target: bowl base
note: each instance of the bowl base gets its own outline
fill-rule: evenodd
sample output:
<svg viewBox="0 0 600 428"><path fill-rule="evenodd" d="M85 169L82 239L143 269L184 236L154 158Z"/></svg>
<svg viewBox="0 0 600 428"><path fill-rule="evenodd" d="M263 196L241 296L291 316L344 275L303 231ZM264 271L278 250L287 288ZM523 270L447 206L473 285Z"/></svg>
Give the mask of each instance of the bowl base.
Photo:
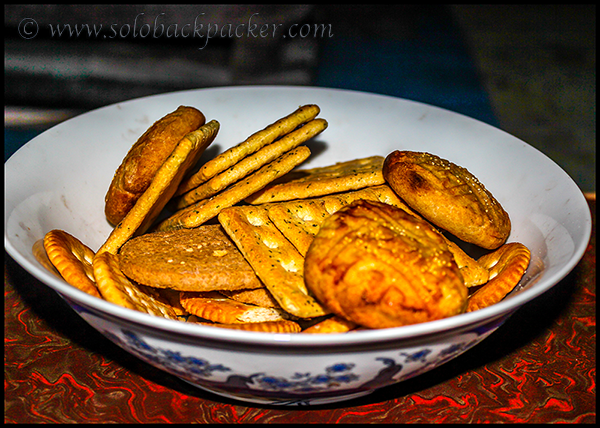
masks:
<svg viewBox="0 0 600 428"><path fill-rule="evenodd" d="M288 398L278 398L274 397L270 398L261 398L257 396L247 396L243 394L233 394L225 392L202 385L197 384L184 379L182 380L195 387L219 396L234 400L258 404L269 405L294 406L306 406L330 404L349 400L365 396L371 394L374 390L369 390L351 393L344 395L329 397L313 398L308 395L306 397L290 399Z"/></svg>

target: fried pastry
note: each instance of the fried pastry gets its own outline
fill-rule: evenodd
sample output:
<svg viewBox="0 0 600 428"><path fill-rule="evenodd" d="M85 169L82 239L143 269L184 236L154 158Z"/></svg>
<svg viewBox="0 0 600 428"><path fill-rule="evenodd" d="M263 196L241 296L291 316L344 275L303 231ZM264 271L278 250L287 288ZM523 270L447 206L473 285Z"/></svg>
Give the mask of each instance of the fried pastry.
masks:
<svg viewBox="0 0 600 428"><path fill-rule="evenodd" d="M468 292L453 257L440 233L426 222L407 213L400 208L374 201L359 200L341 209L325 220L310 247L305 258L304 274L307 287L323 305L337 315L364 327L373 328L387 328L435 320L462 313L466 309Z"/></svg>
<svg viewBox="0 0 600 428"><path fill-rule="evenodd" d="M412 208L433 224L451 233L462 240L479 246L486 249L495 249L504 244L510 233L511 225L508 214L493 196L468 170L440 157L427 153L404 151L394 151L386 157L383 167L384 178L396 193Z"/></svg>
<svg viewBox="0 0 600 428"><path fill-rule="evenodd" d="M131 148L116 171L105 198L105 213L109 222L114 225L118 224L125 216L148 187L155 174L171 153L180 140L187 134L197 129L205 123L205 116L198 110L192 107L180 106L177 110L156 121L137 141Z"/></svg>

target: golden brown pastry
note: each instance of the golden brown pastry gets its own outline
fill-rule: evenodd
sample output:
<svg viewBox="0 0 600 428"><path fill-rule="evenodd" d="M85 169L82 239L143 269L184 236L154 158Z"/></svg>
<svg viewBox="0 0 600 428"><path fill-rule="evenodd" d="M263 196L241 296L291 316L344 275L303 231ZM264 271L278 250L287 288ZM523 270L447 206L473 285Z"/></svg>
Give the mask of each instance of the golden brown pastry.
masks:
<svg viewBox="0 0 600 428"><path fill-rule="evenodd" d="M306 285L319 301L335 314L360 325L371 328L387 328L430 321L455 315L465 311L467 303L467 291L457 265L443 238L432 226L396 207L375 201L358 200L341 209L326 219L307 252L304 268Z"/></svg>
<svg viewBox="0 0 600 428"><path fill-rule="evenodd" d="M394 151L387 156L383 168L384 177L393 190L412 208L433 224L453 234L462 240L489 249L495 249L504 244L510 233L511 225L508 214L487 189L467 170L449 161L428 153L404 151Z"/></svg>
<svg viewBox="0 0 600 428"><path fill-rule="evenodd" d="M198 110L192 107L180 106L177 110L156 121L137 141L131 148L116 171L105 198L105 213L109 222L115 225L121 221L148 187L156 172L172 152L179 141L187 134L197 129L205 123L205 116Z"/></svg>

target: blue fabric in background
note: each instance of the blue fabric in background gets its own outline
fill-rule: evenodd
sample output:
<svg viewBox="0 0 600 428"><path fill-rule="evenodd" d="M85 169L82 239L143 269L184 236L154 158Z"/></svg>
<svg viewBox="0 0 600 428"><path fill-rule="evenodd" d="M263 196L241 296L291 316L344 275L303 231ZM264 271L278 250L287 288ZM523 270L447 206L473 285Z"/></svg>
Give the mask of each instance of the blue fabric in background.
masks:
<svg viewBox="0 0 600 428"><path fill-rule="evenodd" d="M472 117L497 127L498 122L493 112L486 92L482 85L474 63L462 39L460 32L455 28L449 14L442 13L424 15L416 25L416 31L407 38L387 38L346 34L336 35L333 28L333 37L326 40L322 48L316 79L316 86L357 90L400 97L433 105Z"/></svg>

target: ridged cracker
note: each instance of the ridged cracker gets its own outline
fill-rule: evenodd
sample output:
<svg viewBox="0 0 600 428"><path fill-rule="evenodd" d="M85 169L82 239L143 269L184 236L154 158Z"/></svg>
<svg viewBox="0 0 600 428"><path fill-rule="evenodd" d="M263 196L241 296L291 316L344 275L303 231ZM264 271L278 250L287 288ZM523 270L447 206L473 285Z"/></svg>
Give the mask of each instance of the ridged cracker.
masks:
<svg viewBox="0 0 600 428"><path fill-rule="evenodd" d="M245 199L247 203L258 204L298 199L303 199L364 188L371 186L377 186L385 183L382 172L384 159L381 155L357 159L328 166L295 171L287 176L281 181L268 186Z"/></svg>
<svg viewBox="0 0 600 428"><path fill-rule="evenodd" d="M490 280L469 297L468 303L467 312L473 311L487 307L499 302L510 292L515 288L523 276L529 265L531 257L530 250L524 245L520 243L509 243L503 245L496 250L479 258L478 263L488 269L490 273Z"/></svg>
<svg viewBox="0 0 600 428"><path fill-rule="evenodd" d="M53 265L67 283L87 293L96 297L101 297L95 281L92 266L92 261L95 254L92 250L75 237L64 231L55 229L46 234L43 241L43 245L48 258Z"/></svg>
<svg viewBox="0 0 600 428"><path fill-rule="evenodd" d="M155 289L134 283L127 278L120 270L117 256L109 252L97 253L92 262L98 288L103 298L110 302L130 309L165 318L177 320L182 314L181 310L173 305Z"/></svg>
<svg viewBox="0 0 600 428"><path fill-rule="evenodd" d="M240 302L230 299L217 292L182 292L180 296L181 305L190 313L204 319L224 324L230 324L251 323L271 321L279 321L285 319L284 312L280 309L261 307Z"/></svg>
<svg viewBox="0 0 600 428"><path fill-rule="evenodd" d="M223 210L218 217L219 221L258 275L267 288L283 309L289 313L300 318L310 318L323 315L328 312L308 292L304 283L304 258L269 219L266 208L251 206L237 206Z"/></svg>
<svg viewBox="0 0 600 428"><path fill-rule="evenodd" d="M283 175L308 158L310 151L306 146L300 146L286 153L222 192L208 199L200 201L175 213L158 225L157 231L165 231L197 227L216 216L225 208L233 206L251 194L259 190L272 181Z"/></svg>

